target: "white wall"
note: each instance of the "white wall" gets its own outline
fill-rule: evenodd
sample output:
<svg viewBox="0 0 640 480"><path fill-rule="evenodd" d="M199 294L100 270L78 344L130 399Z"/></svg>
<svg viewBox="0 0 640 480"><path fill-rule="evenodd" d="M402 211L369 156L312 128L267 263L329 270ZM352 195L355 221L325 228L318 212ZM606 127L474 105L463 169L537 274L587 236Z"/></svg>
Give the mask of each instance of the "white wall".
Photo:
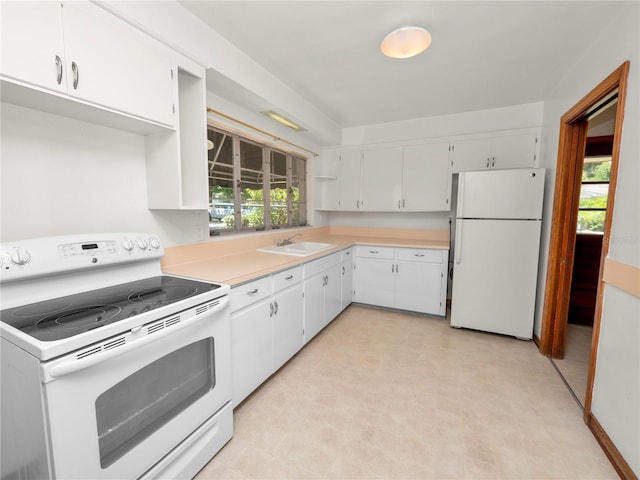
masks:
<svg viewBox="0 0 640 480"><path fill-rule="evenodd" d="M145 149L143 136L4 103L1 106L1 211L0 221L2 241L62 234L112 232L157 232L166 246L196 242L197 226L208 223L207 212L151 211L147 210L146 189Z"/></svg>
<svg viewBox="0 0 640 480"><path fill-rule="evenodd" d="M543 114L543 102L534 103L446 115L420 118L388 123L359 126L343 129L343 146L352 145L370 144L428 138L448 137L453 136L521 128L536 127L542 126Z"/></svg>
<svg viewBox="0 0 640 480"><path fill-rule="evenodd" d="M594 34L594 43L585 47L584 55L563 71L553 95L545 102L541 165L549 169L543 226L543 253L540 264L547 266L548 248L560 119L563 114L626 60L631 60L614 209L609 258L640 268L640 150L639 146L640 118L640 43L638 27L640 16L638 2L617 2L609 19L603 19L602 29ZM640 477L640 363L638 355L640 348L640 299L607 285L605 292L592 407L592 412L636 474ZM540 335L543 298L538 298L535 334ZM543 271L540 278L542 287L547 273Z"/></svg>

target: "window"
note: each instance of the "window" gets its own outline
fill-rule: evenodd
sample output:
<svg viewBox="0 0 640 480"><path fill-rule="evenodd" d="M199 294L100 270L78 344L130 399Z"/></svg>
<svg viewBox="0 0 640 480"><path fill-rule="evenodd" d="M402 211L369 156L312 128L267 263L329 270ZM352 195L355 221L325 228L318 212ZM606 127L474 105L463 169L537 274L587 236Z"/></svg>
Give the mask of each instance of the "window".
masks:
<svg viewBox="0 0 640 480"><path fill-rule="evenodd" d="M585 157L582 175L582 181L580 193L578 218L577 229L579 233L603 233L606 214L610 175L611 165L611 156L603 157Z"/></svg>
<svg viewBox="0 0 640 480"><path fill-rule="evenodd" d="M210 126L208 130L208 140L214 144L208 153L210 204L209 216L210 224L210 233L214 235L224 231L259 230L306 225L306 166L305 159L221 130Z"/></svg>

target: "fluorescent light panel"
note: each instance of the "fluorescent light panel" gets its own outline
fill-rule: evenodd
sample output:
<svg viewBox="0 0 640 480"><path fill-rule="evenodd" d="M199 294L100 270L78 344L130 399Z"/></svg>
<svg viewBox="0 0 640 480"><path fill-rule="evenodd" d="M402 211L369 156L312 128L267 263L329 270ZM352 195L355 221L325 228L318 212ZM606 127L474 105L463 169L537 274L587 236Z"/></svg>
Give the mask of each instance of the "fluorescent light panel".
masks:
<svg viewBox="0 0 640 480"><path fill-rule="evenodd" d="M305 128L290 120L278 113L271 110L261 112L261 113L282 124L294 130L299 132L306 131Z"/></svg>

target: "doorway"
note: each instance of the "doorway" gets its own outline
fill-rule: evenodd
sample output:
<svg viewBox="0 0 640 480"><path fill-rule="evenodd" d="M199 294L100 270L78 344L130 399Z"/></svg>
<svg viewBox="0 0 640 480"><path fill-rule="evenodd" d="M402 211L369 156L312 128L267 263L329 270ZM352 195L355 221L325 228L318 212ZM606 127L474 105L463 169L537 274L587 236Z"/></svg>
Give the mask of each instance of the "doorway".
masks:
<svg viewBox="0 0 640 480"><path fill-rule="evenodd" d="M613 146L613 138L617 108L617 97L613 97L611 102L589 118L585 152L582 169L574 250L574 260L572 272L567 320L564 357L551 360L580 405L584 408L597 297L598 281L606 216L611 214L608 210L608 196Z"/></svg>
<svg viewBox="0 0 640 480"><path fill-rule="evenodd" d="M559 360L565 356L569 306L574 264L575 247L583 168L590 120L615 101L616 107L611 157L610 174L606 209L609 213L604 219L600 259L598 270L593 328L584 401L584 420L590 425L591 418L590 409L602 307L603 291L603 264L609 249L612 214L614 208L615 192L629 62L620 66L561 117L554 199L541 335L539 346L541 353Z"/></svg>

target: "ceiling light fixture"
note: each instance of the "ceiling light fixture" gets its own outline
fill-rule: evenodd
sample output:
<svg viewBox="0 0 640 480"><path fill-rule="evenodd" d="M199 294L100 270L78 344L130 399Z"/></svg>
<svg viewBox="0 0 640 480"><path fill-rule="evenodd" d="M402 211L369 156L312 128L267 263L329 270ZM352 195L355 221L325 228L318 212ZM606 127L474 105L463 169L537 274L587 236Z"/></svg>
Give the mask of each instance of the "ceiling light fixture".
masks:
<svg viewBox="0 0 640 480"><path fill-rule="evenodd" d="M431 43L431 34L425 29L420 27L410 26L406 26L398 29L387 35L383 40L380 48L384 55L393 58L409 58L419 54L428 48Z"/></svg>
<svg viewBox="0 0 640 480"><path fill-rule="evenodd" d="M305 128L290 120L286 118L280 114L271 110L261 112L261 113L282 124L298 132L306 131Z"/></svg>

